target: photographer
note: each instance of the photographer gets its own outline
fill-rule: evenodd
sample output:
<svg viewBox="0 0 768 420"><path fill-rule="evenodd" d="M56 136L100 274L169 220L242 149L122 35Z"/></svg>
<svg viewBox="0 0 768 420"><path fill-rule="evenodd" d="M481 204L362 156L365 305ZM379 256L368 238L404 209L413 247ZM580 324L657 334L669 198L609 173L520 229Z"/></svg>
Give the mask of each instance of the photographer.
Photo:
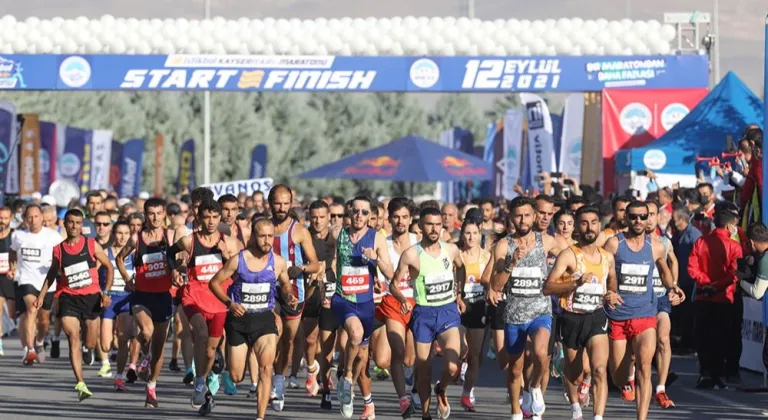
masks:
<svg viewBox="0 0 768 420"><path fill-rule="evenodd" d="M768 250L768 227L761 223L756 223L749 227L747 235L755 254L748 255L744 259L739 261L739 268L737 274L740 279L740 285L743 291L749 296L757 300L763 300L763 324L768 326L768 299L764 299L764 295L768 289L768 259L765 255ZM763 348L763 363L768 369L768 340L766 341Z"/></svg>

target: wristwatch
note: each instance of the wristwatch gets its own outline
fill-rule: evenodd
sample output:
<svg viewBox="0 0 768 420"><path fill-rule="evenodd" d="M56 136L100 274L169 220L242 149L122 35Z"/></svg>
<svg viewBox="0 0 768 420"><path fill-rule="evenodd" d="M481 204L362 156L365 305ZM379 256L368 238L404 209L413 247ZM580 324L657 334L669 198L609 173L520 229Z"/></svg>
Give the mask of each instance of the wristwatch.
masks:
<svg viewBox="0 0 768 420"><path fill-rule="evenodd" d="M229 309L231 307L232 303L232 302L229 298L225 303L224 301L225 306Z"/></svg>

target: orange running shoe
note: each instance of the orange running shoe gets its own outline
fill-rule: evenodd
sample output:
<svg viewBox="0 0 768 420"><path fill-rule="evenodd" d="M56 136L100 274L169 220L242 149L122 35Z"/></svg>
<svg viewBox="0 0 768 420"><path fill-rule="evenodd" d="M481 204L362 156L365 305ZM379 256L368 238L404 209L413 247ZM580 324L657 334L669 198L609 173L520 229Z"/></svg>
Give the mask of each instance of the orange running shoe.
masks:
<svg viewBox="0 0 768 420"><path fill-rule="evenodd" d="M360 420L373 420L376 418L374 404L372 403L370 404L364 404L364 410L360 417Z"/></svg>
<svg viewBox="0 0 768 420"><path fill-rule="evenodd" d="M655 396L655 400L659 405L661 408L666 409L673 408L675 407L675 403L669 398L665 391L660 391L662 392L657 392Z"/></svg>
<svg viewBox="0 0 768 420"><path fill-rule="evenodd" d="M125 384L123 380L119 378L115 378L114 381L114 385L115 391L121 392L125 392L126 388Z"/></svg>
<svg viewBox="0 0 768 420"><path fill-rule="evenodd" d="M463 408L468 412L475 412L476 410L474 405L471 400L469 396L462 396L460 400L460 403Z"/></svg>
<svg viewBox="0 0 768 420"><path fill-rule="evenodd" d="M631 402L635 402L635 379L628 381L622 389L621 392L621 396L624 401Z"/></svg>

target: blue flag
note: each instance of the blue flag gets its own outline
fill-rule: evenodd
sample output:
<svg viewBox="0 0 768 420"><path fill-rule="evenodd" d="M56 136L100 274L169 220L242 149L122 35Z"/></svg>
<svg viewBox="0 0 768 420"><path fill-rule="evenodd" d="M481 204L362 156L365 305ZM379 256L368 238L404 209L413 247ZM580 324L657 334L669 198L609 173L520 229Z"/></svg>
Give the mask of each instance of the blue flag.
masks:
<svg viewBox="0 0 768 420"><path fill-rule="evenodd" d="M5 187L9 160L11 155L10 152L12 146L15 142L16 136L16 110L14 105L10 103L0 102L0 203L4 202Z"/></svg>
<svg viewBox="0 0 768 420"><path fill-rule="evenodd" d="M254 147L252 151L251 158L251 164L249 174L249 179L254 179L261 178L265 177L266 173L267 163L267 145L259 144Z"/></svg>
<svg viewBox="0 0 768 420"><path fill-rule="evenodd" d="M120 183L122 178L121 174L123 158L123 144L112 139L112 145L110 155L110 163L109 184L113 190L111 191L119 192Z"/></svg>
<svg viewBox="0 0 768 420"><path fill-rule="evenodd" d="M39 159L40 193L44 195L48 194L50 184L55 180L56 149L57 141L56 142L57 129L55 123L40 121L40 150Z"/></svg>
<svg viewBox="0 0 768 420"><path fill-rule="evenodd" d="M64 130L64 146L62 151L57 160L56 169L56 179L64 179L76 182L79 186L83 185L82 175L84 162L89 162L89 158L85 160L86 146L90 144L91 131L67 126Z"/></svg>
<svg viewBox="0 0 768 420"><path fill-rule="evenodd" d="M144 144L144 140L138 139L132 139L123 144L121 172L121 181L118 190L120 197L135 197L139 195L142 179Z"/></svg>
<svg viewBox="0 0 768 420"><path fill-rule="evenodd" d="M177 191L180 192L185 189L189 191L195 188L195 145L193 139L188 139L182 144L179 156L179 166L177 180Z"/></svg>

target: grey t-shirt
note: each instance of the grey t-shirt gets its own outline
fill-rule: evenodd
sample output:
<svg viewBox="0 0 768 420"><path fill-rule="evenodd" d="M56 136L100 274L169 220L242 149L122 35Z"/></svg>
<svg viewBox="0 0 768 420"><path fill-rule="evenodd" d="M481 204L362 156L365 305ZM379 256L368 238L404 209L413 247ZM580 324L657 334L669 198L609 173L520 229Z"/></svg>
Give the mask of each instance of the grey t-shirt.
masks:
<svg viewBox="0 0 768 420"><path fill-rule="evenodd" d="M535 247L525 255L511 271L510 277L504 289L507 300L504 316L505 322L509 324L523 324L529 322L542 315L552 315L552 302L550 298L542 294L542 290L548 271L546 256L541 233L535 232ZM511 264L512 256L517 247L512 237L507 235L508 249L506 260L507 267Z"/></svg>

